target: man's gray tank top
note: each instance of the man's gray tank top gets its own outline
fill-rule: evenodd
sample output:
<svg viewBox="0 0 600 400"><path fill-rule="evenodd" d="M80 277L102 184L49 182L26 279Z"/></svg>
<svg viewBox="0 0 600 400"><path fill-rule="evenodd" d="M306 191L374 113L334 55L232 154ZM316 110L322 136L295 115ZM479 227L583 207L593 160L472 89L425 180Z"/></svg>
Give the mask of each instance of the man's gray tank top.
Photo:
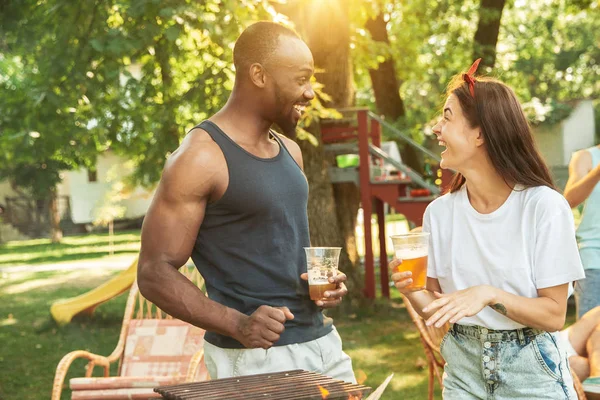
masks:
<svg viewBox="0 0 600 400"><path fill-rule="evenodd" d="M271 136L279 143L279 152L277 156L267 159L256 157L239 146L211 121L204 121L198 127L206 131L219 146L226 160L229 176L229 184L222 198L208 205L192 253L192 259L205 280L209 298L221 304L249 315L262 305L289 307L295 318L285 323L285 329L275 346L306 342L324 336L332 330L331 319L324 319L322 312L309 297L307 282L300 278L301 273L306 272L306 259L303 247L310 246L309 231L307 215L308 183L305 176L281 140L275 135ZM222 348L243 348L242 344L232 338L207 331L205 338L209 343Z"/></svg>

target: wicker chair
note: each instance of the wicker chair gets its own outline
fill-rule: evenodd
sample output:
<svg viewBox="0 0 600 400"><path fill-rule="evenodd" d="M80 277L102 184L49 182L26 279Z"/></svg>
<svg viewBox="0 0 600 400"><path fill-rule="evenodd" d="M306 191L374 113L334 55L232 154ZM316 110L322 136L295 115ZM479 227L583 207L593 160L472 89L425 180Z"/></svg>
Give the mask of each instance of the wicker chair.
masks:
<svg viewBox="0 0 600 400"><path fill-rule="evenodd" d="M414 308L407 297L402 296L404 303L413 322L417 328L422 342L427 360L429 372L428 393L428 399L433 400L435 378L443 389L442 376L445 362L440 353L440 345L442 340L449 328L449 323L439 328L431 327L426 326L423 319Z"/></svg>
<svg viewBox="0 0 600 400"><path fill-rule="evenodd" d="M70 352L62 358L57 367L53 385L51 400L60 400L67 372L73 361L79 358L84 358L88 360L84 378L74 378L70 380L72 399L135 399L160 398L158 394L153 392L153 387L186 382L208 380L209 376L204 361L204 330L174 318L159 309L141 295L135 281L130 290L126 305L119 341L113 352L107 357L80 350ZM200 288L204 288L204 281L196 269L183 266L180 271ZM95 366L104 368L104 377L91 377ZM109 377L110 365L118 362L118 376Z"/></svg>

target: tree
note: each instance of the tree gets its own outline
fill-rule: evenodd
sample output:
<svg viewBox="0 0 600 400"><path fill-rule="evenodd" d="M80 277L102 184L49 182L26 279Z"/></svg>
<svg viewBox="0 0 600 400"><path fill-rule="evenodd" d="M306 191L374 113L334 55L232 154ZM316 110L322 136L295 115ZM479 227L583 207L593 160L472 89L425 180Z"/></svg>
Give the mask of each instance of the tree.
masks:
<svg viewBox="0 0 600 400"><path fill-rule="evenodd" d="M56 186L60 181L60 171L85 164L85 158L91 159L95 157L95 150L85 145L84 131L77 120L59 97L58 78L50 75L51 60L37 62L31 54L27 55L25 49L15 46L16 50L11 56L0 60L0 101L2 112L0 119L0 128L3 137L0 158L0 179L8 179L14 187L21 188L25 195L49 210L48 220L52 242L58 243L62 236L58 211ZM70 101L77 102L76 95L62 85L61 89L69 93ZM10 44L10 35L4 37Z"/></svg>
<svg viewBox="0 0 600 400"><path fill-rule="evenodd" d="M377 101L371 92L369 70L389 52L395 64L406 114L400 127L411 133L415 139L421 140L424 132L431 129L429 123L440 111L446 86L453 75L465 71L478 55L474 53L474 42L478 27L491 20L484 18L484 4L475 0L407 0L400 2L385 2L381 9L388 13L387 31L390 44L387 50L371 39L369 32L358 27L353 38L353 57L356 74L358 104L369 106ZM600 39L600 9L595 2L584 0L559 0L549 8L544 0L533 0L525 2L506 2L501 15L496 12L496 24L500 21L496 49L496 57L493 69L480 68L480 73L498 77L515 89L522 102L539 101L550 110L560 110L564 104L576 99L597 97L600 92L600 82L597 78L600 68L600 48L596 45ZM543 121L550 121L552 114L558 118L565 113L550 111Z"/></svg>
<svg viewBox="0 0 600 400"><path fill-rule="evenodd" d="M233 82L231 46L243 28L255 20L275 18L274 5L262 0L208 0L196 3L185 0L134 0L70 3L63 0L0 2L0 178L7 178L44 202L53 197L52 188L64 169L93 168L96 156L109 148L138 166L130 182L151 186L158 181L166 158L192 126L212 114L225 103ZM419 140L441 104L444 91L451 76L465 70L473 61L474 42L491 44L490 36L482 39L478 36L491 21L498 25L496 60L492 72L514 87L522 101L535 100L550 105L598 95L600 62L600 8L591 0L558 0L552 8L544 1L508 2L501 14L484 12L501 0L411 0L395 1L369 0L289 1L287 5L276 5L294 20L313 50L325 92L332 94L330 106L358 105L377 108L392 121L404 114L396 124ZM324 196L322 212L311 202L311 219L315 243L319 237L325 242L347 244L353 261L352 241L355 212L358 203L355 188L332 187L323 169L311 183L312 194ZM306 147L307 169L319 170L331 162L322 150ZM322 215L336 213L340 213L335 222ZM308 128L319 138L315 123Z"/></svg>
<svg viewBox="0 0 600 400"><path fill-rule="evenodd" d="M560 0L552 7L548 7L542 2L530 2L526 4L517 4L506 10L499 40L503 47L498 53L499 68L502 72L502 78L513 87L522 101L528 102L534 98L545 104L564 103L583 98L597 98L600 91L600 82L597 78L600 73L600 48L597 44L600 40L600 8L577 1Z"/></svg>
<svg viewBox="0 0 600 400"><path fill-rule="evenodd" d="M133 160L137 167L130 183L152 186L158 181L165 159L179 144L179 140L192 126L217 110L225 101L232 86L233 70L229 46L250 21L271 18L270 7L260 0L190 2L183 0L139 0L78 3L74 6L62 0L50 0L42 4L30 0L22 2L3 2L0 17L0 91L2 145L3 153L0 157L0 179L8 179L40 200L50 199L50 209L56 211L56 183L60 181L60 170L94 166L96 155L110 148L119 154ZM56 232L58 218L55 212L51 219L54 223L54 239L61 237Z"/></svg>
<svg viewBox="0 0 600 400"><path fill-rule="evenodd" d="M2 110L0 125L4 141L4 151L0 160L0 179L7 179L15 186L20 188L36 202L45 203L50 211L49 221L52 241L59 242L62 236L59 224L56 185L61 180L60 171L91 165L98 151L97 142L89 130L86 115L90 110L90 101L86 95L85 78L85 61L94 55L80 42L82 31L87 35L93 34L94 23L99 6L90 4L79 4L77 8L61 2L39 7L32 1L18 3L4 3L0 21L2 41L0 61L0 102ZM67 21L74 21L66 28L63 24Z"/></svg>
<svg viewBox="0 0 600 400"><path fill-rule="evenodd" d="M383 44L382 50L382 54L375 58L379 64L369 69L376 106L379 113L384 115L394 121L404 116L405 112L404 103L399 93L399 86L394 61L389 51L389 40L387 30L386 14L380 9L376 16L367 20L365 27L369 32L373 41Z"/></svg>
<svg viewBox="0 0 600 400"><path fill-rule="evenodd" d="M131 0L110 6L110 13L104 21L104 31L89 41L89 46L101 53L101 59L90 65L90 85L104 86L93 100L95 107L95 120L106 144L117 153L133 161L137 167L131 182L151 187L159 180L163 165L169 154L177 148L181 139L193 126L214 113L224 104L233 86L232 44L244 28L254 20L271 18L268 6L259 0L190 2L183 0Z"/></svg>
<svg viewBox="0 0 600 400"><path fill-rule="evenodd" d="M496 56L496 48L500 29L502 13L506 0L481 0L479 11L479 19L477 29L474 38L474 45L473 58L476 59L480 57L482 58L480 65L481 71L490 70L494 67Z"/></svg>
<svg viewBox="0 0 600 400"><path fill-rule="evenodd" d="M377 45L373 47L378 54L374 57L376 65L368 69L369 73L378 113L384 115L391 123L396 123L405 117L406 113L403 100L400 95L398 81L395 64L390 51L390 43L387 30L387 19L390 16L384 12L384 7L377 7L377 14L372 18L367 19L365 26L370 34L371 38ZM420 156L414 147L401 144L403 162L416 171L422 171L422 161Z"/></svg>

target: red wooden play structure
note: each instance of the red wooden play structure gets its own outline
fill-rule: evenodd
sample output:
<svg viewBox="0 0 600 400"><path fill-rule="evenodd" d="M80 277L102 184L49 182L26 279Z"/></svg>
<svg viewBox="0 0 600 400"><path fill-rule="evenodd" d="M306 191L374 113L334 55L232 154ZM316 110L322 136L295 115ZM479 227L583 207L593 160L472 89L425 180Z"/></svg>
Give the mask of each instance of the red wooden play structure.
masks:
<svg viewBox="0 0 600 400"><path fill-rule="evenodd" d="M375 298L376 291L374 254L371 233L371 216L374 211L377 215L380 249L380 280L382 296L389 297L389 279L385 227L384 202L397 212L404 215L414 226L420 226L426 206L441 193L441 189L448 184L452 176L452 171L438 169L436 182L429 182L422 176L403 163L393 159L381 149L382 128L388 129L391 137L403 141L405 145L413 146L422 154L439 165L440 158L436 155L399 131L380 117L365 109L345 109L340 111L344 117L340 120L322 121L321 128L322 140L326 150L335 154L357 153L359 157L359 165L355 168L331 168L330 173L333 182L355 182L360 187L361 201L364 215L365 253L365 295L369 298ZM400 173L390 176L374 176L372 170L389 163Z"/></svg>

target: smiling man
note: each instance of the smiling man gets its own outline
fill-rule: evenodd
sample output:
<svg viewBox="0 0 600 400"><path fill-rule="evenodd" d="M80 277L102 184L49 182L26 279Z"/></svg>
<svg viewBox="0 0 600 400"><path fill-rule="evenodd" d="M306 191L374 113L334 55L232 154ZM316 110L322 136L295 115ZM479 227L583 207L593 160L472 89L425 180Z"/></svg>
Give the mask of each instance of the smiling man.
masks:
<svg viewBox="0 0 600 400"><path fill-rule="evenodd" d="M275 124L291 137L304 109L315 96L310 81L314 70L312 54L304 42L289 28L270 22L259 22L245 29L235 44L234 57L236 76L234 88L226 105L213 116L190 131L181 145L168 160L155 196L144 221L138 272L138 284L143 295L171 315L207 330L205 348L205 360L212 379L295 369L310 370L350 382L355 382L350 359L342 350L341 340L330 320L325 319L320 308L335 307L347 292L344 273L335 277L336 289L328 292L328 301L310 301L307 282L300 277L307 270L303 247L310 246L307 214L308 184L302 170L302 156L297 143L269 129ZM191 256L205 280L209 298L177 271Z"/></svg>

